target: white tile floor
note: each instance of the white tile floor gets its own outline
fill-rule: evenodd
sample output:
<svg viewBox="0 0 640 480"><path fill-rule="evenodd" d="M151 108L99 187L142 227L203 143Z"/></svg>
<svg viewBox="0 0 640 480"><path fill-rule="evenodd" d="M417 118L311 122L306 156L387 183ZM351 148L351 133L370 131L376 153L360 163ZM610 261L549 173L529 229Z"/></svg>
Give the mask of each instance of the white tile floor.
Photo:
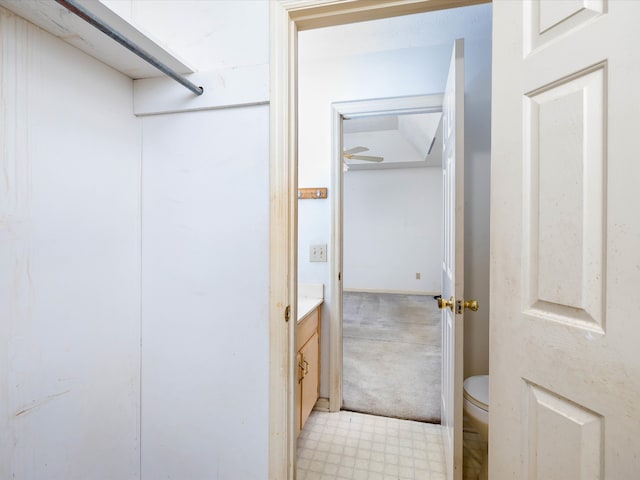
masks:
<svg viewBox="0 0 640 480"><path fill-rule="evenodd" d="M344 411L333 413L313 411L307 421L298 439L297 460L297 480L361 479L366 480L445 480L445 469L443 448L440 425L382 417Z"/></svg>

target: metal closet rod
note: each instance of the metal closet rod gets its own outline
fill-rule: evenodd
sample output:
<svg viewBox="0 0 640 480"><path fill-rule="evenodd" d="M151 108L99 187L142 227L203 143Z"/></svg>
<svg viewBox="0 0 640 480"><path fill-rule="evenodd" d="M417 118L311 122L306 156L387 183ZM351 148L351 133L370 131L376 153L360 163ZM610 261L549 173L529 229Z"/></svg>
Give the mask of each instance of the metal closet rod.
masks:
<svg viewBox="0 0 640 480"><path fill-rule="evenodd" d="M75 1L73 0L55 0L61 5L107 35L144 60L197 95L202 95L204 89L200 86L197 86L179 74L130 40L118 32Z"/></svg>

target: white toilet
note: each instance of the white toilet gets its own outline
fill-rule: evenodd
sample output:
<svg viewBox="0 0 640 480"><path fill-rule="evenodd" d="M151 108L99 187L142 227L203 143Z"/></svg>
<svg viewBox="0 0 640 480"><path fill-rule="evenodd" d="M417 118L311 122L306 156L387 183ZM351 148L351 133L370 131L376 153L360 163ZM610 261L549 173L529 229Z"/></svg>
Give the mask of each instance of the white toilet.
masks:
<svg viewBox="0 0 640 480"><path fill-rule="evenodd" d="M464 392L463 407L465 413L468 417L472 426L478 431L485 445L483 454L482 465L478 480L488 480L488 450L489 396L489 375L471 376L465 380L463 388Z"/></svg>

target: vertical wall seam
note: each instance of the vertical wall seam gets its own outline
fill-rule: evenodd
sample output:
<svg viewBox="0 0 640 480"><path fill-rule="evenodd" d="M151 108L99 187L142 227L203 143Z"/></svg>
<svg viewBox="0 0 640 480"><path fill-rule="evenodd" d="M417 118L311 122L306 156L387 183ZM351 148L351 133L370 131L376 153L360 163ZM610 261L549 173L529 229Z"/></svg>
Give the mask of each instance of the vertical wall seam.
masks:
<svg viewBox="0 0 640 480"><path fill-rule="evenodd" d="M142 480L143 473L142 472L143 467L142 460L142 413L143 407L142 403L143 387L143 359L142 352L143 346L142 342L143 326L143 225L144 185L144 140L144 119L138 117L139 125L139 135L140 141L139 148L140 152L139 183L139 234L140 238L139 249L139 255L140 261L139 266L140 270L139 274L140 278L139 293L139 334L140 338L139 359L139 438L139 479Z"/></svg>

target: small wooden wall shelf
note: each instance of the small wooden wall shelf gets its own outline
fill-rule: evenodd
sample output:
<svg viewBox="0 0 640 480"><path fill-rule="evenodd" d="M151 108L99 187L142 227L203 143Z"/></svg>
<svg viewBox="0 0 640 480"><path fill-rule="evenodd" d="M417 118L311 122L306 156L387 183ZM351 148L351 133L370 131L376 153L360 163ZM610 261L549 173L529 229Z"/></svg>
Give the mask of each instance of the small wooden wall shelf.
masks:
<svg viewBox="0 0 640 480"><path fill-rule="evenodd" d="M328 189L325 187L312 187L308 188L298 188L298 199L324 199L328 198Z"/></svg>

